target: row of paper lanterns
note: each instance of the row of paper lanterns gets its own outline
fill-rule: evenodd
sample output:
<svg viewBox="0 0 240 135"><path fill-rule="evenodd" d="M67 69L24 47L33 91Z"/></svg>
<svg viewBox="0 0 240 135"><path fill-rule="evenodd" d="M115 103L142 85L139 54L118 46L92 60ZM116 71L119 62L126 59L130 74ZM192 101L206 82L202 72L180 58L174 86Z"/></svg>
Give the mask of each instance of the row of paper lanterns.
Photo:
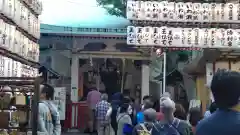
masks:
<svg viewBox="0 0 240 135"><path fill-rule="evenodd" d="M210 48L240 48L240 29L230 29L202 28L182 28L160 27L142 27L128 26L127 31L127 44L131 45L144 46L151 46L172 47L189 47Z"/></svg>
<svg viewBox="0 0 240 135"><path fill-rule="evenodd" d="M17 61L15 61L10 58L4 56L0 56L0 76L5 77L36 77L40 74L38 72L38 68L35 68L31 67L28 65L23 64Z"/></svg>
<svg viewBox="0 0 240 135"><path fill-rule="evenodd" d="M211 22L232 23L240 23L240 4L226 3L227 4L221 3L195 3L189 2L185 3L181 2L170 2L164 1L160 2L154 1L128 1L127 4L127 19L132 20L139 20L160 21L181 22Z"/></svg>

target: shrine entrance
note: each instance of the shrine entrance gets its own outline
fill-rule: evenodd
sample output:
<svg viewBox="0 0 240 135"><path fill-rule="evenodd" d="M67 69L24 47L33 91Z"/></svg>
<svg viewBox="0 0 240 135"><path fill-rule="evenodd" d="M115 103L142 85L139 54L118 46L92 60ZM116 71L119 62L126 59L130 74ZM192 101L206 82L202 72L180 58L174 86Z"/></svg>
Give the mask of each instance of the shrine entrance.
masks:
<svg viewBox="0 0 240 135"><path fill-rule="evenodd" d="M90 58L89 60L87 59L83 60L85 61L84 63L85 63L82 68L80 67L84 73L83 80L83 84L85 88L85 89L82 91L87 92L89 87L93 87L94 86L89 86L87 85L91 82L99 91L103 93L107 93L110 96L115 93L117 92L121 92L123 88L121 87L123 87L122 83L124 83L124 70L123 72L124 65L122 60L117 58L113 59L93 58L92 59ZM80 60L80 61L84 61L82 60Z"/></svg>
<svg viewBox="0 0 240 135"><path fill-rule="evenodd" d="M119 52L119 54L115 53L114 55L110 55L105 52L104 51L103 55L95 55L92 53L88 55L84 55L78 54L79 58L78 59L78 70L73 68L74 64L73 62L72 67L72 74L77 75L77 71L79 75L78 80L78 100L82 101L86 100L87 93L89 92L90 87L95 87L102 93L107 93L111 97L114 93L119 92L129 95L134 98L138 97L140 102L142 92L147 94L143 95L149 94L149 78L149 74L143 75L142 76L143 70L150 70L147 68L141 68L144 64L144 60L150 59L147 57L139 57L135 54L131 53L126 54L126 53ZM144 84L145 90L141 89ZM147 78L148 80L145 81L143 78ZM74 81L74 77L72 77L72 81Z"/></svg>

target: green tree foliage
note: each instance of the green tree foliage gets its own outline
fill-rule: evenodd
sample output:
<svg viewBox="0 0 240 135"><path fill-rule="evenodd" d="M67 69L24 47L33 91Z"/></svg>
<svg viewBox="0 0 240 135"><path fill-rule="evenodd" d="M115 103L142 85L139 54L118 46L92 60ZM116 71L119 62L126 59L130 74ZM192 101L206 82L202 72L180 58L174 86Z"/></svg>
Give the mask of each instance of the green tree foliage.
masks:
<svg viewBox="0 0 240 135"><path fill-rule="evenodd" d="M109 14L112 15L120 17L126 17L126 8L127 0L97 0L97 1L99 5L100 6L101 6L106 9ZM219 2L223 3L227 1L225 0L169 0L169 2L198 2L203 3L203 2L207 3L216 2L218 3ZM151 0L141 0L144 1L153 1ZM158 1L164 1L162 0L155 0Z"/></svg>
<svg viewBox="0 0 240 135"><path fill-rule="evenodd" d="M109 14L112 15L120 17L125 17L126 19L126 8L127 0L95 0L98 2L99 6L101 6L105 9L106 9Z"/></svg>

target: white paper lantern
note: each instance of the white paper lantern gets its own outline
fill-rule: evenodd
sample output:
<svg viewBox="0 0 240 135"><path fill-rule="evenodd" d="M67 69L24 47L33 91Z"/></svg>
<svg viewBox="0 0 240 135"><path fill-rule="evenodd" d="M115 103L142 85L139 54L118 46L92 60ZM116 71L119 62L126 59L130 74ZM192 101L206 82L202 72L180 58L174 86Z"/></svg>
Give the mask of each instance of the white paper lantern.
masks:
<svg viewBox="0 0 240 135"><path fill-rule="evenodd" d="M9 45L8 49L13 52L14 48L14 42L15 38L16 26L10 25L9 30Z"/></svg>
<svg viewBox="0 0 240 135"><path fill-rule="evenodd" d="M198 28L193 28L192 31L192 46L196 47L200 47L200 29Z"/></svg>
<svg viewBox="0 0 240 135"><path fill-rule="evenodd" d="M210 39L211 40L210 34L211 35L210 29L206 28L205 28L201 30L203 30L203 45L201 45L205 48L208 48L211 43Z"/></svg>
<svg viewBox="0 0 240 135"><path fill-rule="evenodd" d="M240 29L236 29L236 35L235 35L237 40L236 41L236 47L239 48L240 46Z"/></svg>
<svg viewBox="0 0 240 135"><path fill-rule="evenodd" d="M202 13L201 11L202 17L202 21L205 22L210 22L210 13L209 15L210 10L209 5L210 7L209 3L203 3L201 9Z"/></svg>
<svg viewBox="0 0 240 135"><path fill-rule="evenodd" d="M168 21L176 21L177 19L177 15L175 11L175 2L169 2L168 5Z"/></svg>
<svg viewBox="0 0 240 135"><path fill-rule="evenodd" d="M127 9L126 13L127 19L131 20L135 20L135 14L136 10L135 12L136 4L135 3L137 2L134 1L127 1L127 4L126 11Z"/></svg>
<svg viewBox="0 0 240 135"><path fill-rule="evenodd" d="M145 44L144 43L143 38L144 37L143 33L144 35L143 30L144 30L143 27L136 27L136 44L137 46L141 46Z"/></svg>
<svg viewBox="0 0 240 135"><path fill-rule="evenodd" d="M240 4L235 5L237 6L237 23L240 23Z"/></svg>
<svg viewBox="0 0 240 135"><path fill-rule="evenodd" d="M166 27L161 27L161 31L160 29L161 33L161 37L160 38L161 42L160 46L166 47L168 44L168 30L170 30Z"/></svg>
<svg viewBox="0 0 240 135"><path fill-rule="evenodd" d="M0 45L1 47L4 41L4 40L5 36L4 38L5 24L4 22L1 18L0 21Z"/></svg>
<svg viewBox="0 0 240 135"><path fill-rule="evenodd" d="M141 44L146 45L153 45L153 43L151 37L152 31L152 27L144 27L143 30L143 35L142 33L143 37L143 43Z"/></svg>
<svg viewBox="0 0 240 135"><path fill-rule="evenodd" d="M162 30L158 27L153 27L152 30L151 39L154 46L156 46L160 45L161 42L160 37L161 33L160 35L161 31L159 30Z"/></svg>
<svg viewBox="0 0 240 135"><path fill-rule="evenodd" d="M189 22L193 21L193 4L194 3L189 2L185 3L185 18L186 22Z"/></svg>
<svg viewBox="0 0 240 135"><path fill-rule="evenodd" d="M20 33L17 29L15 32L14 38L14 42L13 49L12 51L18 54L20 54Z"/></svg>
<svg viewBox="0 0 240 135"><path fill-rule="evenodd" d="M8 47L8 43L9 39L8 41L9 35L9 24L5 23L4 24L3 28L4 26L3 36L4 34L3 39L3 44L0 45L1 46L4 48L7 48Z"/></svg>
<svg viewBox="0 0 240 135"><path fill-rule="evenodd" d="M4 7L4 1L2 0L0 2L0 12L3 13Z"/></svg>
<svg viewBox="0 0 240 135"><path fill-rule="evenodd" d="M234 18L232 18L235 23L239 22L238 21L238 9L239 11L238 6L240 4L233 4L233 6L231 10L230 8L230 12L232 12L232 17Z"/></svg>
<svg viewBox="0 0 240 135"><path fill-rule="evenodd" d="M181 28L181 44L182 46L186 46L186 40L185 42L186 36L185 32L186 34L186 32L184 28Z"/></svg>
<svg viewBox="0 0 240 135"><path fill-rule="evenodd" d="M211 28L210 30L209 28L209 32L210 36L209 35L210 39L210 43L209 46L210 48L214 48L217 47L216 40L217 42L216 29L215 28Z"/></svg>
<svg viewBox="0 0 240 135"><path fill-rule="evenodd" d="M167 1L163 1L161 2L162 10L162 21L168 21L169 19L169 15L168 2Z"/></svg>
<svg viewBox="0 0 240 135"><path fill-rule="evenodd" d="M193 3L193 21L196 22L200 22L201 14L200 13L201 3Z"/></svg>
<svg viewBox="0 0 240 135"><path fill-rule="evenodd" d="M224 12L224 18L225 22L229 22L229 23L233 22L237 22L238 18L237 20L237 8L235 4L233 3L226 3L224 9L225 14Z"/></svg>
<svg viewBox="0 0 240 135"><path fill-rule="evenodd" d="M5 61L4 70L4 76L7 77L11 77L11 73L12 69L11 71L12 62L11 64L12 60L6 57L4 57Z"/></svg>
<svg viewBox="0 0 240 135"><path fill-rule="evenodd" d="M221 22L222 21L221 19L221 15L222 9L221 11L222 7L221 9L221 4L217 3L216 4L215 12L216 22Z"/></svg>
<svg viewBox="0 0 240 135"><path fill-rule="evenodd" d="M190 28L184 28L184 41L185 39L184 43L185 41L185 46L183 47L192 47L192 46L193 32L192 34L193 31L192 30L194 29Z"/></svg>
<svg viewBox="0 0 240 135"><path fill-rule="evenodd" d="M144 4L144 14L145 16L143 20L152 20L153 9L153 5L151 1L145 1Z"/></svg>
<svg viewBox="0 0 240 135"><path fill-rule="evenodd" d="M160 21L161 10L160 9L160 3L155 1L153 2L152 3L152 7L153 5L152 12L152 21Z"/></svg>
<svg viewBox="0 0 240 135"><path fill-rule="evenodd" d="M145 20L146 19L145 16L145 8L144 10L145 3L142 1L136 1L136 6L135 10L137 11L135 13L136 17L135 15L136 20Z"/></svg>
<svg viewBox="0 0 240 135"><path fill-rule="evenodd" d="M185 44L182 43L182 28L173 28L173 41L172 42L173 46L180 47L181 47Z"/></svg>
<svg viewBox="0 0 240 135"><path fill-rule="evenodd" d="M185 20L185 8L184 10L185 6L183 2L177 2L175 6L176 13L177 17L177 21L180 22L184 22Z"/></svg>
<svg viewBox="0 0 240 135"><path fill-rule="evenodd" d="M238 43L239 38L238 31L236 28L233 32L233 43L232 47L235 48L239 48Z"/></svg>
<svg viewBox="0 0 240 135"><path fill-rule="evenodd" d="M4 76L4 67L5 65L4 56L1 56L0 54L0 76Z"/></svg>
<svg viewBox="0 0 240 135"><path fill-rule="evenodd" d="M227 35L226 37L227 33L226 35L226 29L220 28L220 31L219 29L221 36L222 40L221 38L221 46L224 48L228 47L227 46L226 39Z"/></svg>
<svg viewBox="0 0 240 135"><path fill-rule="evenodd" d="M217 4L215 3L210 3L209 7L210 11L209 13L210 15L210 22L216 22L217 20L217 14L216 10L217 12L216 8Z"/></svg>
<svg viewBox="0 0 240 135"><path fill-rule="evenodd" d="M225 47L232 47L233 45L234 39L233 41L234 37L234 30L232 29L227 29L225 32Z"/></svg>
<svg viewBox="0 0 240 135"><path fill-rule="evenodd" d="M22 64L19 62L17 62L17 77L21 77L22 75Z"/></svg>
<svg viewBox="0 0 240 135"><path fill-rule="evenodd" d="M223 34L222 30L223 32L223 29L216 29L216 45L214 45L218 48L223 48L224 47L224 43L222 42L224 42L223 37L224 39L222 32Z"/></svg>
<svg viewBox="0 0 240 135"><path fill-rule="evenodd" d="M173 33L175 32L174 29L176 28L168 28L167 35L167 46L169 47L173 47L173 43L174 37Z"/></svg>

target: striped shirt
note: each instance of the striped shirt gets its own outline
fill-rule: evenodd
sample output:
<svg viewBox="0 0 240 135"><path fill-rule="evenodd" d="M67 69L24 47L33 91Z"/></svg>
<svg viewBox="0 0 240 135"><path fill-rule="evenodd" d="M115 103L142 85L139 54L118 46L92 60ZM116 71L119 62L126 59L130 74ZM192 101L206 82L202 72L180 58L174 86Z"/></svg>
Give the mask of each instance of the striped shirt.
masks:
<svg viewBox="0 0 240 135"><path fill-rule="evenodd" d="M106 115L108 110L111 106L110 103L109 103L106 101L103 100L101 101L98 103L97 102L96 109L96 118L98 122L100 125L104 125L110 123L110 122L107 118L106 120Z"/></svg>

